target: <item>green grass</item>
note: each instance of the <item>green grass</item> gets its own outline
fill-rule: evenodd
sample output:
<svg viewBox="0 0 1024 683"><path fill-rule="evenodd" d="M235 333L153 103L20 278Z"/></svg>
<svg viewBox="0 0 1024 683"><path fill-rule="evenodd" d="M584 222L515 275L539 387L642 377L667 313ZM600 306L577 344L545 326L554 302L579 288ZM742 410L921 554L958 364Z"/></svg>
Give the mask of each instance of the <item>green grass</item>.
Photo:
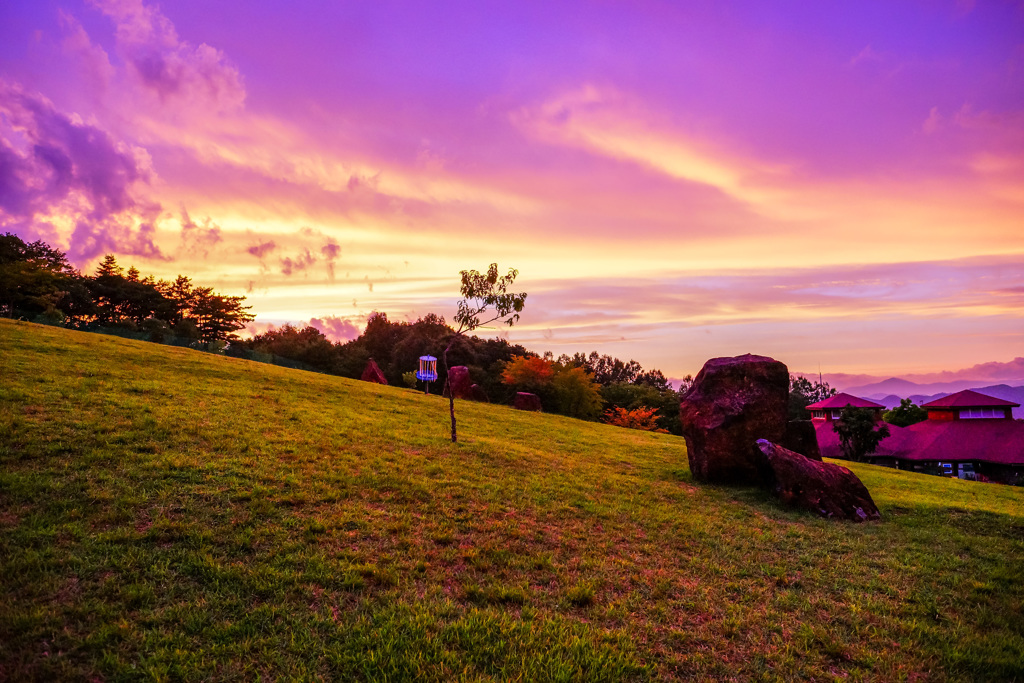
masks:
<svg viewBox="0 0 1024 683"><path fill-rule="evenodd" d="M258 679L591 681L691 679L766 680L1024 680L1024 490L853 465L883 511L883 522L861 525L827 521L783 508L761 491L697 485L690 480L683 439L460 401L460 444L448 442L447 403L440 397L178 349L0 319L0 680L254 680Z"/></svg>

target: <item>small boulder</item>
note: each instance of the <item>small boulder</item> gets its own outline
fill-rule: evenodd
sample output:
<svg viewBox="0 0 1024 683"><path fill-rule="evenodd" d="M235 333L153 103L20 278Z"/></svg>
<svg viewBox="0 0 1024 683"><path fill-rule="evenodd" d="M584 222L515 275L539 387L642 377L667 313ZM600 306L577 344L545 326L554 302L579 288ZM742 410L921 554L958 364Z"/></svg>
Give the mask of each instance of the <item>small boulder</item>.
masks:
<svg viewBox="0 0 1024 683"><path fill-rule="evenodd" d="M536 411L541 411L541 405L540 398L535 394L524 392L517 392L513 405L514 408L519 410Z"/></svg>
<svg viewBox="0 0 1024 683"><path fill-rule="evenodd" d="M812 420L794 420L787 423L785 435L781 445L789 450L794 451L816 461L822 460L816 432Z"/></svg>
<svg viewBox="0 0 1024 683"><path fill-rule="evenodd" d="M388 383L382 372L376 362L371 358L368 362L361 376L361 380L380 384L387 385Z"/></svg>
<svg viewBox="0 0 1024 683"><path fill-rule="evenodd" d="M490 403L489 398L483 388L478 384L473 384L470 388L470 399L479 402Z"/></svg>
<svg viewBox="0 0 1024 683"><path fill-rule="evenodd" d="M866 488L856 475L846 468L835 464L813 460L761 438L756 443L760 452L764 455L772 476L770 486L775 494L784 504L808 510L827 518L847 519L857 522L880 519L881 515Z"/></svg>
<svg viewBox="0 0 1024 683"><path fill-rule="evenodd" d="M471 383L469 371L466 366L454 366L449 370L448 377L448 382L444 389L443 395L447 398L450 390L456 399L467 399L471 398Z"/></svg>
<svg viewBox="0 0 1024 683"><path fill-rule="evenodd" d="M724 484L761 484L765 478L764 457L754 445L759 438L781 443L785 436L788 410L789 373L785 364L767 357L748 354L736 357L715 358L706 362L680 403L680 415L691 471L696 480Z"/></svg>

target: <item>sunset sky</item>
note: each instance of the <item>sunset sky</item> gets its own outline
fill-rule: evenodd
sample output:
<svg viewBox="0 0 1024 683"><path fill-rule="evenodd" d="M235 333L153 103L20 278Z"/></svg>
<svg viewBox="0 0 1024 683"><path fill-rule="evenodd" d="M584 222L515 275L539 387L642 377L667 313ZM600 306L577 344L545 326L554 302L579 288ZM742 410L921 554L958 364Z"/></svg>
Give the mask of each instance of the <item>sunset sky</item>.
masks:
<svg viewBox="0 0 1024 683"><path fill-rule="evenodd" d="M518 268L517 289L530 293L521 323L500 333L539 352L602 351L678 376L697 372L707 358L750 352L773 356L798 371L889 376L952 370L1024 356L1024 3L1007 1L749 2L426 3L252 0L245 2L106 0L14 0L0 4L0 229L65 249L76 266L90 272L105 252L160 278L183 273L226 294L245 294L261 330L270 324L313 322L335 340L354 337L372 310L406 321L430 312L454 315L461 269Z"/></svg>

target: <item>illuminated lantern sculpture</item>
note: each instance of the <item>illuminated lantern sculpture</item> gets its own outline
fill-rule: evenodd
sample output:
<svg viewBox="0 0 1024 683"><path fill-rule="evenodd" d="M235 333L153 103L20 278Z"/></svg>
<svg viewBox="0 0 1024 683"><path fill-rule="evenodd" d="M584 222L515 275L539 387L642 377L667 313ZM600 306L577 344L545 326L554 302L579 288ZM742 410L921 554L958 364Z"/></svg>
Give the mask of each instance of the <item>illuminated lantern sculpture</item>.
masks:
<svg viewBox="0 0 1024 683"><path fill-rule="evenodd" d="M437 380L437 359L429 355L419 357L419 367L416 373L416 378L425 383L425 393L429 394L429 383Z"/></svg>

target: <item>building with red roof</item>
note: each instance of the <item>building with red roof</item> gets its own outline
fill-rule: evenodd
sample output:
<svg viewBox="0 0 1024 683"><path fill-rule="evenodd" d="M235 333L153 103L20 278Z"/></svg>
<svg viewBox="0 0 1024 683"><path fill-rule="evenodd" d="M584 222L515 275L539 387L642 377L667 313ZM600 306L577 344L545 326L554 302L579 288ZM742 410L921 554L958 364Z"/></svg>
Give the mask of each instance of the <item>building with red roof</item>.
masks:
<svg viewBox="0 0 1024 683"><path fill-rule="evenodd" d="M928 412L928 419L904 428L889 425L890 437L883 439L878 448L868 459L872 463L907 470L941 473L949 473L953 476L974 472L996 481L1007 482L1024 478L1024 421L1013 420L1011 412L1018 404L989 396L970 390L965 390L922 405ZM808 407L812 413L822 457L841 457L838 438L831 426L842 408L835 409L836 403L846 400L839 395ZM858 398L862 405L847 401L853 407L882 408L876 404Z"/></svg>
<svg viewBox="0 0 1024 683"><path fill-rule="evenodd" d="M970 390L964 390L922 405L929 412L929 420L994 419L1012 419L1012 409L1021 405L986 395Z"/></svg>
<svg viewBox="0 0 1024 683"><path fill-rule="evenodd" d="M848 406L859 408L868 408L875 411L877 419L881 419L881 412L886 409L883 405L845 393L838 393L833 396L807 406L807 410L811 411L812 419L823 420L830 422L839 419L842 409Z"/></svg>

